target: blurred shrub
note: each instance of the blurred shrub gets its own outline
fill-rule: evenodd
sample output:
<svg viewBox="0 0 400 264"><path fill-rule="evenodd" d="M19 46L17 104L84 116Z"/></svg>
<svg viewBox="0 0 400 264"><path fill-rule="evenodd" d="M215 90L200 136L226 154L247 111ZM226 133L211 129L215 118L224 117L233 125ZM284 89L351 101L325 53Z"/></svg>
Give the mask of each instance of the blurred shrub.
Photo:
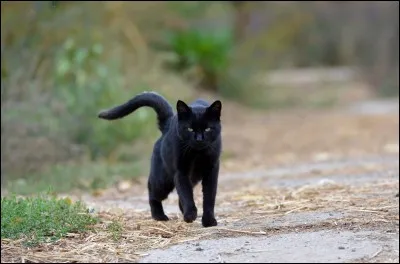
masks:
<svg viewBox="0 0 400 264"><path fill-rule="evenodd" d="M211 3L210 2L196 1L167 1L166 3L166 7L171 11L173 11L174 16L178 15L180 19L184 19L189 20L197 17L197 18L204 14L205 12L209 7Z"/></svg>
<svg viewBox="0 0 400 264"><path fill-rule="evenodd" d="M97 114L101 108L108 108L123 103L133 96L134 92L123 88L122 77L118 70L118 66L116 61L108 61L102 60L103 49L101 44L94 44L90 46L78 46L73 39L68 39L58 51L55 63L54 95L64 106L66 111L60 118L59 122L62 127L67 130L67 134L74 143L87 146L92 157L95 158L101 155L108 155L118 144L131 141L141 136L144 132L146 128L144 124L149 118L148 112L141 112L141 114L132 115L129 122L111 123L97 118Z"/></svg>
<svg viewBox="0 0 400 264"><path fill-rule="evenodd" d="M148 21L159 21L161 17L153 8L162 6L151 3L108 2L102 6L89 2L59 2L56 8L52 8L51 3L39 1L19 3L2 2L1 59L1 109L1 140L2 180L4 175L9 179L17 177L29 178L35 175L42 175L56 164L79 163L98 158L105 158L109 161L123 161L135 162L147 159L154 139L158 133L154 111L144 108L122 120L110 122L96 118L98 111L122 103L143 90L156 90L169 99L176 99L178 95L184 98L192 93L187 84L178 77L163 70L157 53L146 51L144 37L141 36L142 29L135 33L136 19L141 21L137 24L146 26L143 32L149 32L150 24L156 29L161 29L156 23L152 24ZM134 13L125 14L128 10ZM60 175L51 174L56 178Z"/></svg>
<svg viewBox="0 0 400 264"><path fill-rule="evenodd" d="M176 56L176 60L173 64L174 69L178 71L184 71L193 67L197 68L200 75L200 86L206 90L217 91L218 89L218 84L222 76L226 71L229 65L231 52L233 45L233 41L231 32L227 30L220 32L209 32L193 29L192 29L171 33L169 39L169 46Z"/></svg>
<svg viewBox="0 0 400 264"><path fill-rule="evenodd" d="M82 149L87 149L92 157L109 156L121 160L120 150L126 142L136 141L134 145L144 144L157 133L153 111L143 109L121 121L110 122L96 119L97 111L123 102L138 92L154 89L172 100L193 95L192 86L197 85L253 106L267 104L272 106L276 100L266 82L253 84L258 75L265 76L269 70L296 67L357 66L362 68L364 77L379 93L387 95L398 94L398 24L398 2L336 2L332 1L300 2L248 2L241 8L232 8L232 3L217 1L211 3L170 1L162 2L110 2L100 5L90 2L59 2L56 9L51 7L53 3L44 1L17 3L2 1L2 18L1 44L2 106L2 172L29 174L45 166L74 159L81 159ZM180 74L170 74L161 69L161 61L170 54L164 51L172 51L175 56L174 67ZM241 41L233 40L230 30L216 32L215 28L230 28L244 36ZM159 49L152 48L154 42L168 43L162 54ZM130 154L131 148L128 143L125 160L134 160ZM182 75L194 78L184 82ZM277 93L284 90L276 86ZM172 32L168 38L163 33ZM143 151L132 151L141 155Z"/></svg>
<svg viewBox="0 0 400 264"><path fill-rule="evenodd" d="M236 48L242 59L238 64L245 68L249 65L258 65L258 70L267 71L271 69L335 67L348 66L359 69L363 80L376 95L395 96L399 93L398 82L399 48L399 10L398 1L380 1L358 2L353 1L341 2L330 1L304 2L288 2L266 1L264 2L252 2L246 5L249 18L245 28L244 40Z"/></svg>

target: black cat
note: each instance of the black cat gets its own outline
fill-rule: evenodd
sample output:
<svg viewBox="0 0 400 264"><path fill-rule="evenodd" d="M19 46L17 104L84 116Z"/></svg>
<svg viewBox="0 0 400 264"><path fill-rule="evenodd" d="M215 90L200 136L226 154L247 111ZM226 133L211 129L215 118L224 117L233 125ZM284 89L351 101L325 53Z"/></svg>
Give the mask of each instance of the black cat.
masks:
<svg viewBox="0 0 400 264"><path fill-rule="evenodd" d="M222 144L221 139L221 125L220 120L222 105L219 99L211 104L199 98L189 106L179 99L176 104L177 114L174 114L171 106L164 97L154 92L145 92L136 96L124 104L100 112L97 117L109 120L121 118L144 106L151 107L156 111L158 118L158 126L162 134L154 145L151 163L150 175L148 181L149 201L151 209L152 218L161 221L169 220L163 209L162 202L176 187L179 198L179 207L184 217L184 221L189 223L194 221L197 217L197 210L193 196L193 187L202 180L203 198L203 210L202 223L204 227L216 226L217 222L214 215L214 209L217 190L220 157Z"/></svg>

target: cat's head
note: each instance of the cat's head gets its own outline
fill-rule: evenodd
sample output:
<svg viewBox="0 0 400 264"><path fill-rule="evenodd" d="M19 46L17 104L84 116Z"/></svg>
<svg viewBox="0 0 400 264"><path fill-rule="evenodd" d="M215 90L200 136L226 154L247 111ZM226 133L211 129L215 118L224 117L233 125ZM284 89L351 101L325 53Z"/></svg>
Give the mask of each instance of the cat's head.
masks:
<svg viewBox="0 0 400 264"><path fill-rule="evenodd" d="M176 106L178 118L178 131L180 138L184 140L186 144L196 149L201 149L206 147L215 141L220 137L221 129L220 119L222 107L221 101L217 100L207 107L208 106L199 106L191 107L179 99Z"/></svg>

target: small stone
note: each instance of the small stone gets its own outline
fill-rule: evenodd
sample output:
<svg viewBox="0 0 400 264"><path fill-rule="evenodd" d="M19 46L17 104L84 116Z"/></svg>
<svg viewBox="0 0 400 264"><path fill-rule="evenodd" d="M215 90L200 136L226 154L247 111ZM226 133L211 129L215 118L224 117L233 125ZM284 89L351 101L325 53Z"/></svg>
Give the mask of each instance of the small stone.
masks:
<svg viewBox="0 0 400 264"><path fill-rule="evenodd" d="M117 187L118 191L123 192L125 192L130 189L132 185L130 181L120 181L119 183L118 181Z"/></svg>
<svg viewBox="0 0 400 264"><path fill-rule="evenodd" d="M354 248L350 251L355 252L356 252L356 248L355 250Z"/></svg>
<svg viewBox="0 0 400 264"><path fill-rule="evenodd" d="M342 246L340 246L339 245L338 249L342 250L346 248Z"/></svg>
<svg viewBox="0 0 400 264"><path fill-rule="evenodd" d="M313 159L316 161L325 161L331 158L331 154L326 152L322 152L314 154Z"/></svg>
<svg viewBox="0 0 400 264"><path fill-rule="evenodd" d="M197 251L203 251L205 249L200 248L202 247L198 247L194 250Z"/></svg>
<svg viewBox="0 0 400 264"><path fill-rule="evenodd" d="M397 143L390 143L388 144L387 144L384 146L384 150L389 153L399 153L399 144Z"/></svg>

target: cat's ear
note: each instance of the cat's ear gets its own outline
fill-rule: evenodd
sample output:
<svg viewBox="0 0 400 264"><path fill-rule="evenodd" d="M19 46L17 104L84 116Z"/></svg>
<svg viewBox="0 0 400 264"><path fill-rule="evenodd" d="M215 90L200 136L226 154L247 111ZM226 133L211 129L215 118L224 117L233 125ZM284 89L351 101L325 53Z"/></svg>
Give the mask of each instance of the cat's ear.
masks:
<svg viewBox="0 0 400 264"><path fill-rule="evenodd" d="M211 104L207 109L207 112L213 117L217 118L219 121L220 115L221 117L222 104L220 100L217 100Z"/></svg>
<svg viewBox="0 0 400 264"><path fill-rule="evenodd" d="M190 108L187 104L180 100L178 100L176 106L177 111L178 115L178 118L181 119L187 118L189 117L191 113L191 109Z"/></svg>

